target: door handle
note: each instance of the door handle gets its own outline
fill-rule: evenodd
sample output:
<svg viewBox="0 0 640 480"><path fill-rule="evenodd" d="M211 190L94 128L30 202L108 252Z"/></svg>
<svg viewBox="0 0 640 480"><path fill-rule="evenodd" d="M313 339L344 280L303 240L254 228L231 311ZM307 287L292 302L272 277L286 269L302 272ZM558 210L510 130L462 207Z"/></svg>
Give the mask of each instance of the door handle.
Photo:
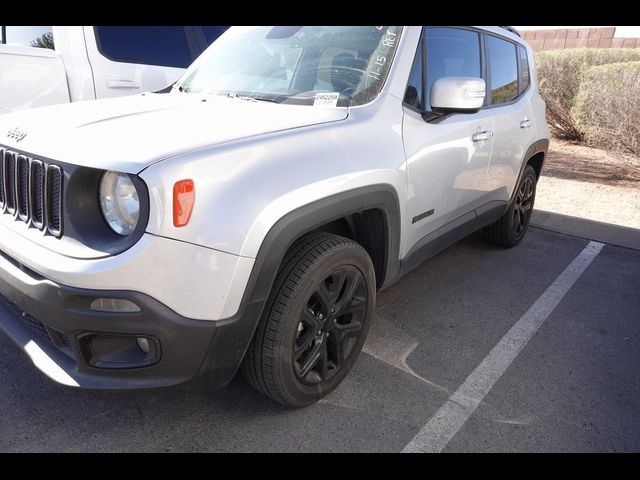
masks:
<svg viewBox="0 0 640 480"><path fill-rule="evenodd" d="M493 132L489 131L480 131L474 134L473 134L472 138L473 142L487 141L488 140L493 137Z"/></svg>
<svg viewBox="0 0 640 480"><path fill-rule="evenodd" d="M531 127L533 124L533 122L529 119L528 118L524 118L520 123L520 128L522 128L522 129Z"/></svg>
<svg viewBox="0 0 640 480"><path fill-rule="evenodd" d="M107 87L113 89L139 89L141 85L140 82L134 80L119 79L115 80L107 80Z"/></svg>

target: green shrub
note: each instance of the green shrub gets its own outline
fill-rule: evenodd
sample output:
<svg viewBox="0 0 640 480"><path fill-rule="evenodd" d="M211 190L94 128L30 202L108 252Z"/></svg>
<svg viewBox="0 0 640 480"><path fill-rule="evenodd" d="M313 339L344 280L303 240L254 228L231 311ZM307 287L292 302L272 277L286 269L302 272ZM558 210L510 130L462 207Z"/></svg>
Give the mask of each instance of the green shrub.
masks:
<svg viewBox="0 0 640 480"><path fill-rule="evenodd" d="M577 49L552 50L539 52L536 56L536 60L540 91L547 104L547 120L553 134L561 138L572 140L582 140L583 136L572 114L575 99L583 76L587 69L593 66L630 61L640 61L640 49L602 49L581 48Z"/></svg>
<svg viewBox="0 0 640 480"><path fill-rule="evenodd" d="M585 71L576 96L572 114L584 136L585 142L597 147L623 151L640 156L640 61L630 62L609 64L590 68Z"/></svg>

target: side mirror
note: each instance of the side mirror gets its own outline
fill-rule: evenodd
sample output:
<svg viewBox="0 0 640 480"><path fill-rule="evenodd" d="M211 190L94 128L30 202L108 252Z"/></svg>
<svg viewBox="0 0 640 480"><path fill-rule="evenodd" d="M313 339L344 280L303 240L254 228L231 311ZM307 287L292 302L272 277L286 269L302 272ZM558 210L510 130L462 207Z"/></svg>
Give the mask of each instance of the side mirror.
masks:
<svg viewBox="0 0 640 480"><path fill-rule="evenodd" d="M444 77L439 79L432 85L430 98L431 108L434 113L440 114L463 113L476 113L482 108L486 92L486 84L483 79L474 77Z"/></svg>

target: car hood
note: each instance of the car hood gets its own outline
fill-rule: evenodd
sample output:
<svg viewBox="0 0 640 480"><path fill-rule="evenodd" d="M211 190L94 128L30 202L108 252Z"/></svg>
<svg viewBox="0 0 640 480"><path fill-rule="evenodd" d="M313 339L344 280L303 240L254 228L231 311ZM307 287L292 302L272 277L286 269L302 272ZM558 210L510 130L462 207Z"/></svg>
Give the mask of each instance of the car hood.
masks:
<svg viewBox="0 0 640 480"><path fill-rule="evenodd" d="M36 156L84 166L133 173L137 173L153 163L189 151L274 132L344 120L348 115L348 109L278 104L215 96L204 98L197 95L175 93L167 94L148 94L38 108L0 116L0 144Z"/></svg>

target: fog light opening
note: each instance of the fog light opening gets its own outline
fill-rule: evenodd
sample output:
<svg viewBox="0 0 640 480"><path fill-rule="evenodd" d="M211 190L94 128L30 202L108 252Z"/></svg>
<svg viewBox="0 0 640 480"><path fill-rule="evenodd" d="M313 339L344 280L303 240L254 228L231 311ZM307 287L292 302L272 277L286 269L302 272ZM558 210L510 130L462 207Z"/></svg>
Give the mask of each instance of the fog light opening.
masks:
<svg viewBox="0 0 640 480"><path fill-rule="evenodd" d="M78 344L81 356L86 363L92 367L106 369L126 369L148 367L159 362L161 354L159 341L153 337L139 335L94 333L90 332L78 336Z"/></svg>

